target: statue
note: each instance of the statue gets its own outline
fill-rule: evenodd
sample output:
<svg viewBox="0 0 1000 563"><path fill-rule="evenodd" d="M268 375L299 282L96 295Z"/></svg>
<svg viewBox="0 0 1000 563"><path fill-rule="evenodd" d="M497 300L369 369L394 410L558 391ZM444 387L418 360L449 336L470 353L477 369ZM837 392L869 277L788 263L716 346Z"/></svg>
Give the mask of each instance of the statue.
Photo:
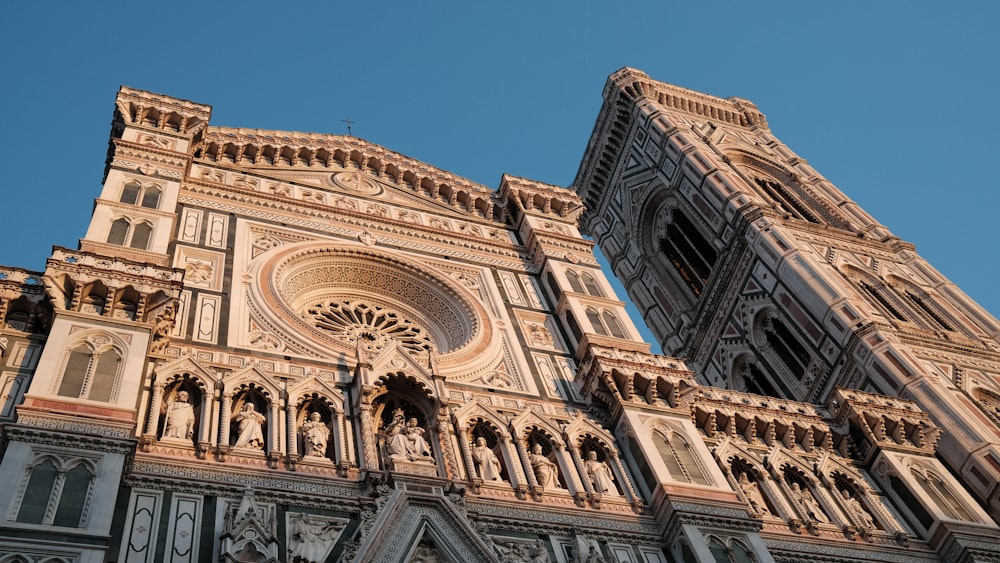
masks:
<svg viewBox="0 0 1000 563"><path fill-rule="evenodd" d="M866 510L860 502L852 496L850 490L844 489L841 492L844 503L849 512L853 513L857 521L861 523L862 528L871 529L875 529L876 527L874 520L870 513Z"/></svg>
<svg viewBox="0 0 1000 563"><path fill-rule="evenodd" d="M303 438L304 455L308 457L325 457L329 439L330 431L326 424L322 422L320 413L314 412L309 415L309 421L304 424L301 429Z"/></svg>
<svg viewBox="0 0 1000 563"><path fill-rule="evenodd" d="M607 464L597 459L597 451L591 450L585 463L585 469L596 493L604 495L609 495L618 496L618 491L614 484L614 478L610 469Z"/></svg>
<svg viewBox="0 0 1000 563"><path fill-rule="evenodd" d="M479 473L479 477L485 481L502 481L501 472L502 468L499 460L491 448L490 450L485 437L479 437L476 441L476 445L472 449L471 455L478 467Z"/></svg>
<svg viewBox="0 0 1000 563"><path fill-rule="evenodd" d="M425 430L419 426L416 418L410 418L406 425L406 436L408 443L407 451L411 461L422 462L432 461L432 456L429 446L423 437Z"/></svg>
<svg viewBox="0 0 1000 563"><path fill-rule="evenodd" d="M416 418L411 418L408 422L404 422L404 415L402 409L396 409L393 414L393 420L386 425L383 431L385 435L385 449L386 461L409 462L434 465L434 461L429 446L423 437L425 430L419 426Z"/></svg>
<svg viewBox="0 0 1000 563"><path fill-rule="evenodd" d="M164 429L162 436L163 438L186 439L192 439L195 421L195 416L193 407L188 401L189 397L188 392L182 390L177 393L176 397L168 406L166 410Z"/></svg>
<svg viewBox="0 0 1000 563"><path fill-rule="evenodd" d="M791 488L793 499L804 514L810 519L818 522L829 523L830 521L811 492L807 489L802 489L798 482L793 482Z"/></svg>
<svg viewBox="0 0 1000 563"><path fill-rule="evenodd" d="M258 449L263 449L264 443L264 439L261 426L265 419L264 415L257 412L253 403L247 402L243 407L242 411L232 418L238 423L238 437L233 447L244 447Z"/></svg>
<svg viewBox="0 0 1000 563"><path fill-rule="evenodd" d="M409 461L408 451L407 453L408 442L406 436L399 425L391 424L386 428L386 453L388 460L397 461Z"/></svg>
<svg viewBox="0 0 1000 563"><path fill-rule="evenodd" d="M542 452L542 446L539 444L535 444L529 457L530 464L535 475L538 485L543 488L561 488L558 482L558 469L555 463L548 459Z"/></svg>
<svg viewBox="0 0 1000 563"><path fill-rule="evenodd" d="M756 482L750 482L746 471L740 473L738 481L740 487L751 506L751 511L756 514L770 514L769 510L758 485Z"/></svg>

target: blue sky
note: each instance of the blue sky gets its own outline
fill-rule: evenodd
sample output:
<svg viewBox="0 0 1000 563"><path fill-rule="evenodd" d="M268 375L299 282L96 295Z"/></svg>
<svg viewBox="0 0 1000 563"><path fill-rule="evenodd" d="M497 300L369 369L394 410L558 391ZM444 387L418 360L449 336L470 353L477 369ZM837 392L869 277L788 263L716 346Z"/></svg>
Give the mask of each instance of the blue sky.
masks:
<svg viewBox="0 0 1000 563"><path fill-rule="evenodd" d="M353 134L494 188L504 172L565 186L572 181L599 108L606 75L623 66L637 67L656 79L724 97L752 99L767 116L774 133L813 166L991 312L999 314L1000 236L997 224L1000 111L995 107L1000 79L1000 2L865 1L861 2L424 2L341 3L337 2L12 2L5 6L0 32L0 124L0 184L6 213L0 227L0 264L41 270L53 244L73 248L85 232L103 170L115 94L120 84L213 105L213 125L345 134L344 118L355 120Z"/></svg>

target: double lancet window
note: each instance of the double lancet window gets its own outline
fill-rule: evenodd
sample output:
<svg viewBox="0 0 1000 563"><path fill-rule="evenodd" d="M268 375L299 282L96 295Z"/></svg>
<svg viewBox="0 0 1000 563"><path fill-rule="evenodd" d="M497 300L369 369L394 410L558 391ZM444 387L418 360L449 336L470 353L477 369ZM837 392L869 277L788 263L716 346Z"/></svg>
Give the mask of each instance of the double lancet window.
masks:
<svg viewBox="0 0 1000 563"><path fill-rule="evenodd" d="M152 233L152 226L149 222L140 220L132 221L123 217L118 217L111 225L107 240L108 244L120 246L128 246L132 248L143 250L148 249Z"/></svg>
<svg viewBox="0 0 1000 563"><path fill-rule="evenodd" d="M151 209L155 209L158 207L162 191L159 186L151 184L144 185L137 181L133 180L124 185L119 201L126 204L135 205Z"/></svg>
<svg viewBox="0 0 1000 563"><path fill-rule="evenodd" d="M58 384L57 392L59 396L107 402L112 400L122 365L122 354L110 344L106 337L96 336L86 341L82 342L71 348L66 358L63 372Z"/></svg>
<svg viewBox="0 0 1000 563"><path fill-rule="evenodd" d="M20 493L17 505L14 509L14 520L20 523L72 527L85 526L88 506L96 473L90 461L77 459L68 461L62 460L55 456L46 454L38 457L28 466L20 486Z"/></svg>

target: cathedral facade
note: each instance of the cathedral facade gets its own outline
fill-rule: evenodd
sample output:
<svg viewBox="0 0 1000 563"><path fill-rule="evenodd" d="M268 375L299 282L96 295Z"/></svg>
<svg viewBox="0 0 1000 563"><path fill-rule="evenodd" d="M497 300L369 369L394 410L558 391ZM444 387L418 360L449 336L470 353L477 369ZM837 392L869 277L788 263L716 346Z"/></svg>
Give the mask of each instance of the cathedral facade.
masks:
<svg viewBox="0 0 1000 563"><path fill-rule="evenodd" d="M0 267L1 428L0 563L305 562L587 562L1000 561L1000 324L774 137L761 113L747 100L717 98L651 80L638 70L622 69L609 78L602 109L572 189L505 174L495 190L355 137L213 126L207 105L124 87L118 92L102 190L78 249L55 248L43 272ZM593 254L598 244L668 355L651 354Z"/></svg>

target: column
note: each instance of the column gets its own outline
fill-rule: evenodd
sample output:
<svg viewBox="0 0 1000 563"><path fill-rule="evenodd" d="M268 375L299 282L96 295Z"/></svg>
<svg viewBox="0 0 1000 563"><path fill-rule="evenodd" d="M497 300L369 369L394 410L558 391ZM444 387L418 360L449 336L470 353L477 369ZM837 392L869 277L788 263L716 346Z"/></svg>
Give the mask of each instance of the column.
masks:
<svg viewBox="0 0 1000 563"><path fill-rule="evenodd" d="M148 413L145 436L154 437L157 435L157 425L162 402L163 396L165 390L163 385L154 385L152 389L152 393L149 415Z"/></svg>
<svg viewBox="0 0 1000 563"><path fill-rule="evenodd" d="M365 468L370 469L378 469L377 445L375 441L375 430L373 420L371 405L363 405L360 407L361 425L361 437L363 456L365 463Z"/></svg>
<svg viewBox="0 0 1000 563"><path fill-rule="evenodd" d="M286 431L288 444L286 450L289 457L298 457L298 446L297 412L293 408L286 411L287 419Z"/></svg>
<svg viewBox="0 0 1000 563"><path fill-rule="evenodd" d="M569 450L570 456L576 469L577 473L583 480L583 491L589 496L593 496L595 492L593 488L592 483L581 458L577 447L573 444L568 444L567 449ZM577 487L576 492L580 493L580 490L576 483L573 484Z"/></svg>
<svg viewBox="0 0 1000 563"><path fill-rule="evenodd" d="M232 397L224 394L221 399L222 403L222 409L218 437L218 444L224 446L230 446L229 441L229 431L231 419L232 403Z"/></svg>

